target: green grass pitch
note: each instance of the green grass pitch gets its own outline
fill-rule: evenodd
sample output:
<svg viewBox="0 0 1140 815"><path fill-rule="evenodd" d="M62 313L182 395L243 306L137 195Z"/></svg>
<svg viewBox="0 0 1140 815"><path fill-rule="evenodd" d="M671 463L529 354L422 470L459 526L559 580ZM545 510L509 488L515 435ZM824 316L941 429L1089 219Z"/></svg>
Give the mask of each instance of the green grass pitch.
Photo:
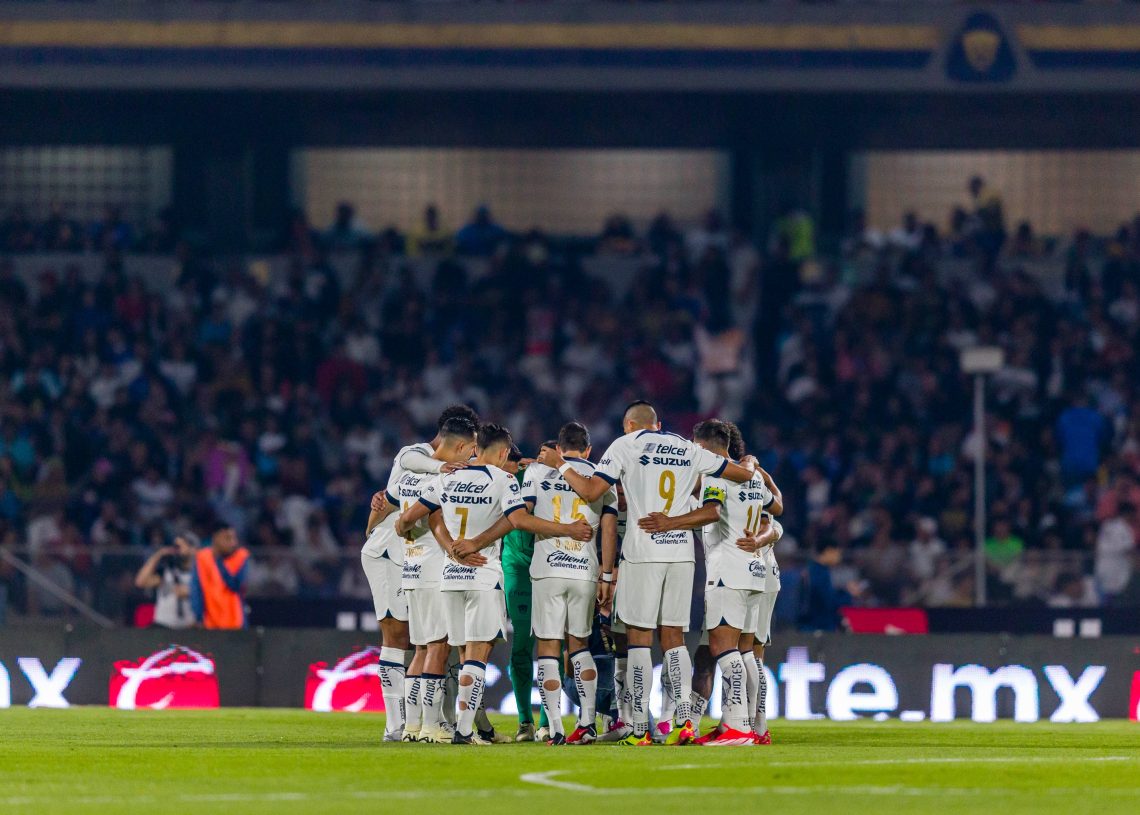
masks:
<svg viewBox="0 0 1140 815"><path fill-rule="evenodd" d="M443 807L459 813L722 812L839 815L914 813L1010 815L1017 813L1140 813L1140 724L1127 722L1068 725L775 722L772 747L726 748L628 748L605 745L553 748L538 744L474 747L380 744L383 717L261 709L126 712L108 709L34 710L0 710L0 813L148 813L185 812L286 815L290 813L431 812ZM495 724L513 732L513 721L500 716Z"/></svg>

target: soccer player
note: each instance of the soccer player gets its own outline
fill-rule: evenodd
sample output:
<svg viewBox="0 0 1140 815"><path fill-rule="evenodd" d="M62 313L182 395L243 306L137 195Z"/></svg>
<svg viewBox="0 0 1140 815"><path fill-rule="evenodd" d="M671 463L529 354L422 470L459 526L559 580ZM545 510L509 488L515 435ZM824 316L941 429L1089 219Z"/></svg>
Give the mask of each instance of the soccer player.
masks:
<svg viewBox="0 0 1140 815"><path fill-rule="evenodd" d="M482 702L486 664L494 642L504 637L506 626L500 539L513 526L538 534L561 535L584 541L591 538L594 532L584 520L562 525L540 520L526 512L518 482L503 469L513 444L509 432L498 425L486 424L478 432L475 458L467 468L445 475L427 486L416 505L402 513L396 528L403 533L426 515L434 537L447 554L439 576L449 644L463 647L463 666L459 676L459 715L452 744L491 744L474 731L475 716Z"/></svg>
<svg viewBox="0 0 1140 815"><path fill-rule="evenodd" d="M752 745L755 741L750 721L755 704L749 704L748 674L741 650L743 632L755 633L767 576L764 552L774 535L769 528L759 543L753 538L762 532L766 508L774 500L760 472L752 479L742 483L733 483L722 478L706 476L702 479L702 506L683 515L671 517L659 512L650 514L639 523L646 532L662 533L705 526L704 541L707 569L705 596L705 629L708 633L710 651L721 670L724 689L723 728L701 743L711 746ZM728 456L732 434L726 422L707 420L694 427L694 442L716 455ZM751 642L745 654L752 660Z"/></svg>
<svg viewBox="0 0 1140 815"><path fill-rule="evenodd" d="M624 435L613 442L591 477L581 474L556 451L544 454L541 462L559 470L573 490L588 503L599 499L620 479L624 487L630 522L623 544L621 582L616 591L616 613L627 628L628 646L627 684L632 696L633 733L621 743L639 747L652 744L649 734L649 699L652 674L651 645L657 628L675 704L677 725L668 743L687 744L697 739L691 720L692 663L683 636L689 624L695 558L692 532L685 530L651 534L637 523L655 511L672 517L684 513L688 498L702 474L720 476L737 483L751 480L756 470L752 463L737 464L710 452L677 435L662 431L655 411L649 403L640 400L628 406L623 418ZM613 576L602 573L603 581Z"/></svg>
<svg viewBox="0 0 1140 815"><path fill-rule="evenodd" d="M416 650L408 669L404 702L406 720L403 737L405 741L439 741L441 737L442 714L444 698L443 673L439 665L446 662L446 632L437 636L433 621L441 617L438 584L438 574L441 568L442 552L428 533L427 525L421 522L402 532L401 543L404 547L400 585L408 608L408 638ZM444 421L438 433L439 444L431 458L445 467L450 464L466 464L475 449L476 426L468 418L450 418ZM418 502L426 486L441 476L402 470L398 456L384 503L389 506L407 508ZM388 684L384 682L385 666L382 651L381 676L382 688L387 692ZM397 536L396 524L393 520L391 533ZM433 672L424 666L430 660Z"/></svg>
<svg viewBox="0 0 1140 815"><path fill-rule="evenodd" d="M533 580L533 632L538 641L538 679L543 707L551 729L551 744L588 744L596 740L597 665L588 645L593 626L596 597L604 596L612 582L599 582L599 551L595 539L583 542L565 537L537 535L529 574ZM523 487L523 499L536 517L557 523L567 520L585 520L601 538L601 571L612 577L617 545L617 495L612 488L593 502L582 501L557 470L536 463L529 468ZM556 449L572 469L589 478L596 468L589 460L591 449L589 430L575 421L561 427ZM562 680L562 641L566 637L574 682L581 703L577 727L567 739L561 717Z"/></svg>
<svg viewBox="0 0 1140 815"><path fill-rule="evenodd" d="M381 632L380 678L386 707L385 742L402 740L408 692L413 693L413 708L417 697L414 685L406 688L405 665L409 649L408 606L402 587L402 578L405 541L395 531L395 512L415 502L406 498L402 506L395 486L406 475L419 476L449 472L464 466L462 461L444 461L434 456L443 443L444 426L453 420L465 422L467 429L473 429L478 416L468 406L456 405L445 409L439 418L436 437L430 442L406 446L397 453L384 493L373 496L367 527L367 539L361 551L361 562L373 596L375 609ZM414 478L415 484L406 486L410 490L418 490L426 479Z"/></svg>
<svg viewBox="0 0 1140 815"><path fill-rule="evenodd" d="M534 535L521 529L511 529L503 539L503 563L507 612L513 629L509 667L509 675L516 704L519 726L515 738L517 742L534 741L536 736L531 699L534 667L533 659L535 642L531 629L532 601L532 588L530 570L534 549ZM540 714L540 732L549 732L549 724L544 706ZM542 446L556 447L557 442L551 439ZM525 477L527 467L523 468L517 477Z"/></svg>

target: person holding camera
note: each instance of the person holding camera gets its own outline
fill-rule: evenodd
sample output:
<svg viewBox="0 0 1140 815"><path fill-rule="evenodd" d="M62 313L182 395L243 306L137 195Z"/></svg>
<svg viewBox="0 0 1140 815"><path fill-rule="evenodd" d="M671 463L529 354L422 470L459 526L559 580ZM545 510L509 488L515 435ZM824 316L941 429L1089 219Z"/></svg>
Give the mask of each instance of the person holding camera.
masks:
<svg viewBox="0 0 1140 815"><path fill-rule="evenodd" d="M193 558L199 545L195 536L190 533L184 533L175 537L173 545L161 547L153 553L136 575L135 584L138 589L155 591L155 602L154 625L172 629L184 629L192 627L196 621L190 598L190 587L193 575Z"/></svg>

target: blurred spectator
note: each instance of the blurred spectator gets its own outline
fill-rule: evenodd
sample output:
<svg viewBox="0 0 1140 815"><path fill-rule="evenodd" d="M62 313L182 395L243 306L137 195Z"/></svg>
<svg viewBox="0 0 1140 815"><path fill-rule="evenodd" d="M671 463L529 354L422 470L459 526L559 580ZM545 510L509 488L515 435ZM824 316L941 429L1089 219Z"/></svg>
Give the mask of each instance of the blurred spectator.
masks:
<svg viewBox="0 0 1140 815"><path fill-rule="evenodd" d="M801 613L799 617L799 628L809 631L836 631L840 624L840 607L851 604L854 596L859 593L859 587L852 585L840 589L834 585L832 572L842 561L842 550L833 543L826 543L814 554L804 570L803 585L800 589L801 597Z"/></svg>
<svg viewBox="0 0 1140 815"><path fill-rule="evenodd" d="M456 235L455 242L457 252L461 255L484 257L491 255L507 237L507 231L492 219L490 209L485 205L481 205L475 210L472 221L461 228Z"/></svg>
<svg viewBox="0 0 1140 815"><path fill-rule="evenodd" d="M407 251L409 256L416 257L425 255L444 256L448 255L452 252L454 244L453 236L441 226L437 207L432 203L425 208L422 226L409 234L407 242Z"/></svg>
<svg viewBox="0 0 1140 815"><path fill-rule="evenodd" d="M238 629L247 626L243 596L249 569L249 552L239 544L234 527L224 523L215 523L208 543L194 553L193 569L190 591L191 606L196 624L207 629Z"/></svg>
<svg viewBox="0 0 1140 815"><path fill-rule="evenodd" d="M1135 504L1121 502L1117 507L1114 514L1101 523L1096 540L1094 572L1102 593L1111 596L1120 594L1130 580L1134 553L1136 549L1137 533L1140 528L1140 517Z"/></svg>
<svg viewBox="0 0 1140 815"><path fill-rule="evenodd" d="M194 558L198 549L197 539L188 532L175 537L172 545L159 547L148 559L135 577L135 586L141 590L155 592L154 625L172 629L185 629L193 626L196 620L192 607L190 594L194 571Z"/></svg>
<svg viewBox="0 0 1140 815"><path fill-rule="evenodd" d="M323 237L332 250L353 250L361 248L369 241L370 237L357 220L354 206L347 202L342 202L337 205L334 220Z"/></svg>

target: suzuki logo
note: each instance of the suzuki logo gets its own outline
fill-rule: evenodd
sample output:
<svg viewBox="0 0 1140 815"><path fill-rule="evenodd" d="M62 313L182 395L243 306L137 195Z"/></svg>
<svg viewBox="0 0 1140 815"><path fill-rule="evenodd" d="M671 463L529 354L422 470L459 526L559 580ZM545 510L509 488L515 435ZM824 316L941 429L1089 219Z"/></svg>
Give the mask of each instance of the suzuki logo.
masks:
<svg viewBox="0 0 1140 815"><path fill-rule="evenodd" d="M17 658L18 666L33 688L34 694L27 707L62 708L70 707L69 703L64 696L64 692L81 666L81 660L77 658L64 658L59 661L50 673L46 672L39 658ZM9 671L0 662L0 708L9 708L11 704L11 684Z"/></svg>

